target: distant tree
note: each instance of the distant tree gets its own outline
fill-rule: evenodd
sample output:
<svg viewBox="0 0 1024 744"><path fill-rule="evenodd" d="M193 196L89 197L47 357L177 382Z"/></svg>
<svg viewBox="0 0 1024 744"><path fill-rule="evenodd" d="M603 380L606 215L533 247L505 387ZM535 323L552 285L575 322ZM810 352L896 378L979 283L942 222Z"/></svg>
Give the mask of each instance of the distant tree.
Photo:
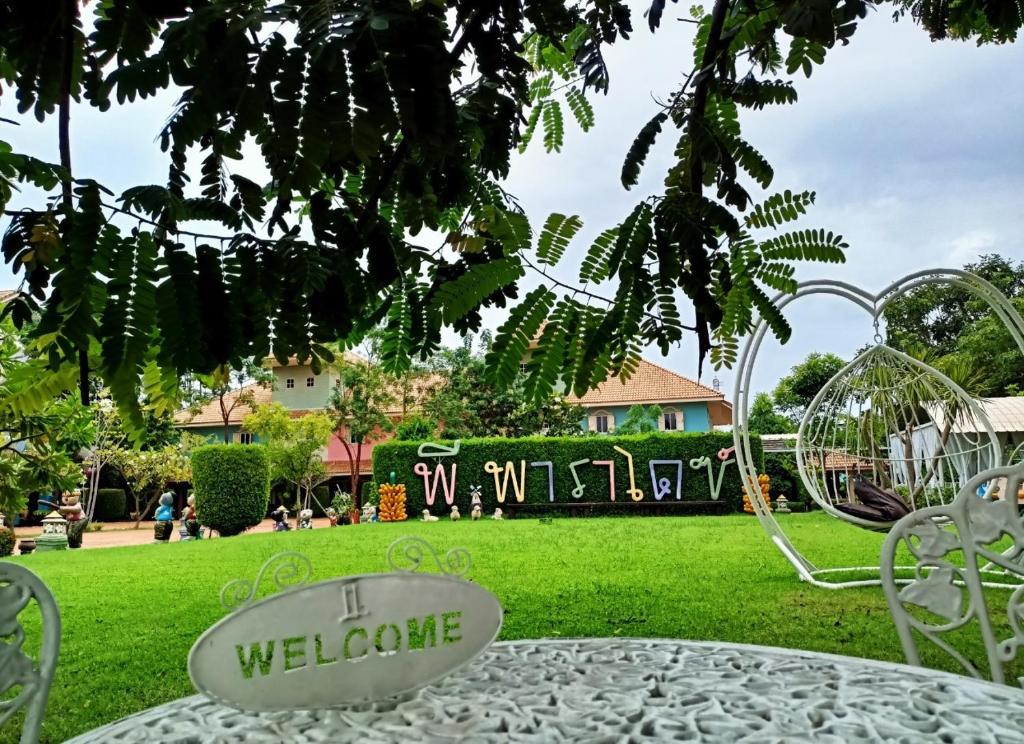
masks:
<svg viewBox="0 0 1024 744"><path fill-rule="evenodd" d="M162 490L172 483L191 481L190 450L207 443L203 437L185 432L176 444L168 444L158 448L148 449L116 445L110 458L111 465L121 473L134 504L131 515L135 522L134 527L138 528L141 522L155 505Z"/></svg>
<svg viewBox="0 0 1024 744"><path fill-rule="evenodd" d="M395 429L389 413L395 404L395 379L386 373L380 365L360 360L342 360L336 365L340 384L332 390L330 401L330 411L350 465L350 491L355 499L357 508L361 507L361 495L358 487L359 469L364 445L373 443Z"/></svg>
<svg viewBox="0 0 1024 744"><path fill-rule="evenodd" d="M274 481L287 483L295 488L295 516L298 520L298 509L309 507L313 489L329 478L324 465L323 451L335 430L334 419L326 413L314 412L294 418L281 403L271 403L258 406L243 419L243 428L258 435L259 445L267 448L271 466L271 476Z"/></svg>
<svg viewBox="0 0 1024 744"><path fill-rule="evenodd" d="M797 423L801 420L805 411L818 393L847 363L834 354L813 352L802 362L794 366L789 374L779 381L773 393L775 407L786 414L792 422Z"/></svg>
<svg viewBox="0 0 1024 744"><path fill-rule="evenodd" d="M791 420L777 411L771 395L763 392L756 395L750 409L748 417L748 432L755 434L779 434L792 433L796 431L796 427Z"/></svg>
<svg viewBox="0 0 1024 744"><path fill-rule="evenodd" d="M402 441L413 441L429 439L437 435L438 429L437 422L421 414L412 414L399 422L395 427L395 439Z"/></svg>
<svg viewBox="0 0 1024 744"><path fill-rule="evenodd" d="M274 380L273 372L252 360L246 360L239 368L233 368L222 365L209 374L194 375L194 384L190 386L190 410L194 414L211 402L215 402L222 422L222 434L224 443L231 443L230 419L233 413L241 407L254 408L256 388L270 389Z"/></svg>
<svg viewBox="0 0 1024 744"><path fill-rule="evenodd" d="M927 347L931 359L941 359L951 356L975 360L986 379L985 387L992 396L1016 395L1024 382L1024 357L1007 329L987 304L964 289L954 285L938 284L919 287L889 304L884 313L887 343L895 348L906 351L918 346ZM979 257L978 261L966 264L963 269L977 275L991 283L1012 301L1019 311L1024 313L1024 261L1015 261L996 254L987 254Z"/></svg>
<svg viewBox="0 0 1024 744"><path fill-rule="evenodd" d="M616 433L623 434L639 434L659 431L659 420L662 414L661 406L653 405L649 406L633 405L628 409L626 417L622 424L616 426Z"/></svg>

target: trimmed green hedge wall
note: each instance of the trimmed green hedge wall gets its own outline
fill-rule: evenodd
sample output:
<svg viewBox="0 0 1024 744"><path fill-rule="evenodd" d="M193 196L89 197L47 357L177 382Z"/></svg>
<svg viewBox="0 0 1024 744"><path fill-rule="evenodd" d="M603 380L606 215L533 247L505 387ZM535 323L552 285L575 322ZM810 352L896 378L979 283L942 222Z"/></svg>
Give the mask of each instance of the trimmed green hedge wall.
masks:
<svg viewBox="0 0 1024 744"><path fill-rule="evenodd" d="M94 512L94 520L101 522L110 522L124 520L127 514L127 501L124 489L118 488L102 488L97 490L96 495L97 500Z"/></svg>
<svg viewBox="0 0 1024 744"><path fill-rule="evenodd" d="M215 444L196 448L192 454L191 461L197 513L200 523L216 530L223 536L235 535L260 522L266 514L270 496L270 463L265 447L237 444Z"/></svg>
<svg viewBox="0 0 1024 744"><path fill-rule="evenodd" d="M391 470L407 488L407 511L413 519L426 507L423 477L414 473L414 465L421 461L428 465L432 483L437 462L444 463L446 475L450 475L450 463L458 462L455 502L465 516L470 509L470 485L481 485L484 510L491 511L498 505L494 476L483 469L486 462L494 461L501 467L512 460L518 478L520 460L526 460L526 503L549 503L547 467L530 467L534 461L552 461L555 503L573 502L572 489L576 486L568 464L582 459L615 461L616 501L628 501L629 476L626 458L612 448L617 445L632 454L637 487L644 492L644 502L654 501L648 461L653 460L683 460L682 501L710 500L706 467L696 471L688 466L691 459L706 456L712 458L712 470L717 481L719 470L718 452L733 445L732 434L709 432L623 436L492 438L462 440L459 455L453 458L419 458L416 451L421 442L390 441L376 445L373 455L374 481L386 484ZM576 469L585 487L581 502L609 502L608 468L585 464ZM727 466L719 497L735 511L742 507L741 482L738 469L734 463ZM664 500L675 500L675 470L673 466L658 466L658 478L670 478L671 490ZM448 512L442 489L438 486L432 512L436 515ZM751 437L755 461L761 461L761 440ZM506 491L506 503L516 503L511 478Z"/></svg>

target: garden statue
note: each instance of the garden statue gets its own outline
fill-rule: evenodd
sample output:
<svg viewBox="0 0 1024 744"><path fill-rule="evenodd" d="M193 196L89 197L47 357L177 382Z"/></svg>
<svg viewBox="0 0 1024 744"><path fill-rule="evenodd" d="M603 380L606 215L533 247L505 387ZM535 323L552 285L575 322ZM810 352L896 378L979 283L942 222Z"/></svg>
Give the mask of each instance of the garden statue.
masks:
<svg viewBox="0 0 1024 744"><path fill-rule="evenodd" d="M380 522L377 513L377 507L371 503L367 503L362 506L362 510L360 516L360 521L367 523L376 522Z"/></svg>
<svg viewBox="0 0 1024 744"><path fill-rule="evenodd" d="M451 521L458 521L461 517L457 505L453 505L451 510L450 517Z"/></svg>
<svg viewBox="0 0 1024 744"><path fill-rule="evenodd" d="M480 505L482 508L482 501L481 497L482 493L482 487L478 485L470 485L471 506Z"/></svg>
<svg viewBox="0 0 1024 744"><path fill-rule="evenodd" d="M788 500L784 494L780 494L776 500L776 513L790 513L791 510L788 507Z"/></svg>
<svg viewBox="0 0 1024 744"><path fill-rule="evenodd" d="M313 529L313 514L312 509L306 508L299 511L299 520L298 529Z"/></svg>
<svg viewBox="0 0 1024 744"><path fill-rule="evenodd" d="M328 507L325 509L325 513L329 521L329 527L336 527L338 524L338 514L336 510L332 507Z"/></svg>
<svg viewBox="0 0 1024 744"><path fill-rule="evenodd" d="M69 492L64 493L62 497L62 504L58 509L60 513L68 523L67 528L68 547L74 549L80 548L82 544L82 537L88 522L84 514L84 510L80 502L81 492L76 489Z"/></svg>
<svg viewBox="0 0 1024 744"><path fill-rule="evenodd" d="M289 514L287 509L284 505L280 505L276 510L271 513L271 517L274 522L274 531L288 531L291 529L288 523L288 518Z"/></svg>
<svg viewBox="0 0 1024 744"><path fill-rule="evenodd" d="M431 515L428 509L424 509L422 513L421 521L426 522L435 522L439 521L439 517Z"/></svg>
<svg viewBox="0 0 1024 744"><path fill-rule="evenodd" d="M187 534L187 539L201 539L202 532L195 507L195 497L194 493L190 493L187 498L186 505L182 515L182 522Z"/></svg>
<svg viewBox="0 0 1024 744"><path fill-rule="evenodd" d="M480 503L477 503L472 506L471 514L471 518L473 521L477 521L481 519L482 515L482 507Z"/></svg>
<svg viewBox="0 0 1024 744"><path fill-rule="evenodd" d="M173 494L169 491L163 493L159 498L159 505L155 513L154 534L155 540L159 542L168 542L170 538L173 528L173 506L174 498Z"/></svg>
<svg viewBox="0 0 1024 744"><path fill-rule="evenodd" d="M503 520L503 513L501 508L496 508L492 517L493 520Z"/></svg>

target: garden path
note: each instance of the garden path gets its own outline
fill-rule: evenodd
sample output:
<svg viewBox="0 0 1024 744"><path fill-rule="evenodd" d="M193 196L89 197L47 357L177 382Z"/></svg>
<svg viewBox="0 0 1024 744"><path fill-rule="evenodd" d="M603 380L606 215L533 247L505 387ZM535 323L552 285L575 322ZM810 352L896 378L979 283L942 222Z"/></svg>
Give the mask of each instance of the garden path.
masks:
<svg viewBox="0 0 1024 744"><path fill-rule="evenodd" d="M83 549L101 548L148 544L153 542L153 522L143 522L138 529L133 529L134 522L106 522L101 531L87 532L83 539ZM18 539L38 536L42 531L41 526L15 527L15 534ZM273 520L266 519L248 532L270 532L273 528ZM313 519L315 528L329 527L328 518ZM171 542L178 542L177 520Z"/></svg>

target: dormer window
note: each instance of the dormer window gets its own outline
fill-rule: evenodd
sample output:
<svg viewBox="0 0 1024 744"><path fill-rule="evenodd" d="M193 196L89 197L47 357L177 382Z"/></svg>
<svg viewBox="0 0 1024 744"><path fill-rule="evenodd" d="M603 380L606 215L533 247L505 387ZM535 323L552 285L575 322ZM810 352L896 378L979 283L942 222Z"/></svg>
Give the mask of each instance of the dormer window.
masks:
<svg viewBox="0 0 1024 744"><path fill-rule="evenodd" d="M287 378L285 381L285 387L288 389L293 389L295 386L295 379L293 378Z"/></svg>
<svg viewBox="0 0 1024 744"><path fill-rule="evenodd" d="M315 378L311 376L306 378L306 387L309 388L314 387L315 383Z"/></svg>

